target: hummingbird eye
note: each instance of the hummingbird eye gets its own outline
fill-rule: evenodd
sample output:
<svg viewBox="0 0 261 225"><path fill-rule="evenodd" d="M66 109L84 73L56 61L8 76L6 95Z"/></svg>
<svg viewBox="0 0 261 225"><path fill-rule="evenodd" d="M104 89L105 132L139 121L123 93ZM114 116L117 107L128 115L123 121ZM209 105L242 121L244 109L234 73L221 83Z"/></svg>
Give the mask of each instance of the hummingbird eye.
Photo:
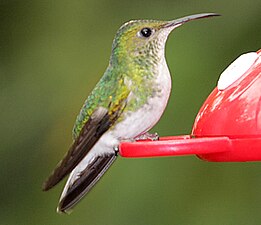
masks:
<svg viewBox="0 0 261 225"><path fill-rule="evenodd" d="M142 28L138 34L140 37L145 37L146 38L150 37L153 31L151 28L145 27L146 28Z"/></svg>

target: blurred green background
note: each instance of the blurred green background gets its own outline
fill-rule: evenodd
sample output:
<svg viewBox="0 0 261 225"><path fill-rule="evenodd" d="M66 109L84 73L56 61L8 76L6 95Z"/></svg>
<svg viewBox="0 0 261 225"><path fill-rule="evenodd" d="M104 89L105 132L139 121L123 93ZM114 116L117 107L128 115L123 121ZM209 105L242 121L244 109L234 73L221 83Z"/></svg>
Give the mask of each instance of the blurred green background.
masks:
<svg viewBox="0 0 261 225"><path fill-rule="evenodd" d="M237 57L245 52L258 50L261 46L260 12L261 0L216 1L170 0L133 0L129 1L115 0L54 0L0 0L0 111L1 124L0 171L0 225L27 224L50 225L54 224L79 225L85 224L128 225L162 224L189 225L259 224L261 220L261 163L210 163L201 161L195 157L179 157L144 159L131 159L119 158L114 165L87 197L76 207L71 215L58 215L55 210L63 185L59 185L48 193L41 192L42 183L71 144L71 130L79 110L88 94L102 75L108 63L113 38L120 25L131 19L171 19L202 12L218 12L222 17L194 21L179 28L170 35L166 48L166 55L169 67L173 76L173 92L165 113L154 129L162 136L168 135L189 134L199 108L216 84L219 74Z"/></svg>

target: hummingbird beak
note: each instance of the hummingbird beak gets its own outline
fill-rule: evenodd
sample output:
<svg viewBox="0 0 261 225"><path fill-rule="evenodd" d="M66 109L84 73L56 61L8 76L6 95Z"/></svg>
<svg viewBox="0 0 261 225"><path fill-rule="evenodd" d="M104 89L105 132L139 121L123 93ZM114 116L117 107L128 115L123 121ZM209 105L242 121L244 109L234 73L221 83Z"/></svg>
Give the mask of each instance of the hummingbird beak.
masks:
<svg viewBox="0 0 261 225"><path fill-rule="evenodd" d="M194 20L198 19L211 17L216 16L220 16L220 14L214 13L204 13L200 14L197 14L188 16L174 20L168 22L163 25L163 28L173 28L173 29L183 24L192 20Z"/></svg>

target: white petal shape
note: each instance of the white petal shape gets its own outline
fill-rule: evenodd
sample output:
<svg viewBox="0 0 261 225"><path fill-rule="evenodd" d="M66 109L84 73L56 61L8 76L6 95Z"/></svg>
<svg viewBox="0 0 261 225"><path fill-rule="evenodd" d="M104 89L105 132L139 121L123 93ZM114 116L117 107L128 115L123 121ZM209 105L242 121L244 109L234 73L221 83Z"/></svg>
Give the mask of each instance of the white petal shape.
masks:
<svg viewBox="0 0 261 225"><path fill-rule="evenodd" d="M219 81L218 79L218 84L217 86L219 90L223 90L225 89L232 84L242 76L255 62L259 56L258 55L256 52L251 52L242 55L235 60L232 64L230 64L220 76Z"/></svg>

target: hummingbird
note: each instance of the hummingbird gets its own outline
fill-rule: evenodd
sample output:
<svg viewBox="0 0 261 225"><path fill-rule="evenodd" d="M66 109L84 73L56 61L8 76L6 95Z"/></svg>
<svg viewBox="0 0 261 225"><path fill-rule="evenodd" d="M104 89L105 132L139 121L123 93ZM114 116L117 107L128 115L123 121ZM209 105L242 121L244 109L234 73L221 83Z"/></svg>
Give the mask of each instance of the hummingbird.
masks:
<svg viewBox="0 0 261 225"><path fill-rule="evenodd" d="M165 58L165 44L171 31L189 21L208 17L219 16L219 14L213 13L204 13L188 16L178 19L169 21L149 20L132 20L122 25L117 32L113 41L109 64L105 72L86 100L76 120L73 130L73 142L67 153L54 170L47 180L43 183L43 190L46 191L50 189L58 183L69 174L70 174L62 193L58 204L57 211L65 213L70 211L92 188L114 162L117 156L119 143L125 141L134 141L140 139L158 139L157 134L149 134L148 132L160 119L166 107L171 91L171 76Z"/></svg>

